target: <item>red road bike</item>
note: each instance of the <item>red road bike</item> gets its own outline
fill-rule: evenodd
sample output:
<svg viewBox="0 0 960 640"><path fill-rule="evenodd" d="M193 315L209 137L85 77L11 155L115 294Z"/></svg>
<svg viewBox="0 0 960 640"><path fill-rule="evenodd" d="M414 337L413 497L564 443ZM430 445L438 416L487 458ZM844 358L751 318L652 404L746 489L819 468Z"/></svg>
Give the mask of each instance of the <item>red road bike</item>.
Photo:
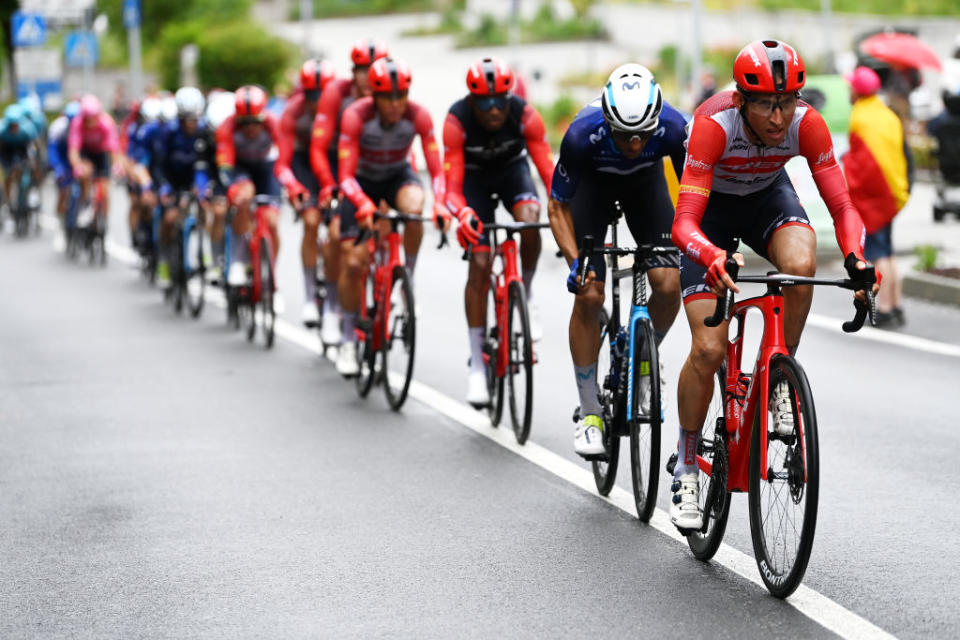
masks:
<svg viewBox="0 0 960 640"><path fill-rule="evenodd" d="M401 254L402 239L399 228L403 223L424 221L420 216L394 212L384 214L374 213L374 220L388 220L390 232L381 241L375 230L372 237L363 232L357 242L367 241L371 255L371 261L365 281L360 317L357 324L359 374L355 380L360 397L366 397L375 383L383 383L389 406L394 410L399 410L406 400L412 376L416 342L416 321L413 288Z"/></svg>
<svg viewBox="0 0 960 640"><path fill-rule="evenodd" d="M737 275L738 265L729 258L725 268L735 281L767 285L765 294L734 303L732 291L718 301L714 315L704 320L706 325L716 327L734 317L738 324L728 341L725 363L717 373L713 399L704 424L697 462L700 469L700 504L704 517L703 528L688 532L688 543L696 558L707 561L717 552L725 530L732 492L748 492L749 520L755 556L763 582L773 596L784 598L793 593L803 578L813 545L817 513L819 482L819 463L817 422L811 388L801 365L787 352L784 337L782 286L827 285L867 292L867 303L857 302L855 319L842 324L845 332L859 331L868 315L874 324L875 305L871 290L876 278L873 266L856 273L848 264L849 279L832 280L786 275L771 271L767 276ZM763 332L752 373L741 368L747 312L752 308L762 312ZM779 385L787 385L793 422L792 432L783 436L775 427L773 413ZM673 455L668 470L672 473Z"/></svg>
<svg viewBox="0 0 960 640"><path fill-rule="evenodd" d="M525 230L548 228L548 223L515 222L504 224L484 224L483 229L490 232L492 258L499 258L499 269L495 263L491 274L483 350L488 390L491 401L488 409L492 425L498 426L503 415L505 382L507 389L513 430L518 443L524 445L529 435L532 418L533 394L533 365L536 361L531 334L526 292L518 267L518 246L515 235ZM504 231L507 237L500 243L496 231ZM463 256L468 260L472 245Z"/></svg>
<svg viewBox="0 0 960 640"><path fill-rule="evenodd" d="M258 322L262 326L266 348L272 348L274 341L275 320L274 295L276 288L275 254L266 215L277 210L276 197L257 194L250 205L255 219L255 226L249 241L250 261L248 267L248 283L237 287L227 285L225 276L224 284L227 301L228 319L237 328L244 326L249 342L254 339ZM231 243L238 241L232 232L231 215L228 219L226 227L225 260L224 274L228 274L232 256Z"/></svg>

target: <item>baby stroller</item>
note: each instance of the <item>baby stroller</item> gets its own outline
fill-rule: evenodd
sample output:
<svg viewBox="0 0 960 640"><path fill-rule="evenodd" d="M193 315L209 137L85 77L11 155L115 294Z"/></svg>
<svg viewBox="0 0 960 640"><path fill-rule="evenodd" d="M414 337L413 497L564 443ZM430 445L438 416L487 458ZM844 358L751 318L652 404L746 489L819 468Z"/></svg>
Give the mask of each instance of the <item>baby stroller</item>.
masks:
<svg viewBox="0 0 960 640"><path fill-rule="evenodd" d="M938 143L937 155L940 175L936 182L936 190L937 196L933 206L933 215L935 222L943 221L948 212L960 216L960 95L949 95L945 93L943 97L946 110L931 133Z"/></svg>

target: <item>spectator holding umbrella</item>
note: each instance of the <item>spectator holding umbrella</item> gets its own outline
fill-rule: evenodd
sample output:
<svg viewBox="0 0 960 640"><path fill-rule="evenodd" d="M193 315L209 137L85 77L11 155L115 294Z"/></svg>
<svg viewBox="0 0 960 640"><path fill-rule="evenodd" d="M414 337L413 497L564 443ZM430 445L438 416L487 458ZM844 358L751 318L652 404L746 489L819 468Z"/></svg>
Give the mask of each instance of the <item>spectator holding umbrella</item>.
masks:
<svg viewBox="0 0 960 640"><path fill-rule="evenodd" d="M884 276L877 300L877 324L882 327L902 326L905 320L900 304L901 282L893 257L891 222L909 198L911 160L900 119L877 95L882 83L876 71L861 65L844 78L850 86L852 107L849 134L850 150L844 159L844 168L851 198L862 218L867 232L864 255Z"/></svg>

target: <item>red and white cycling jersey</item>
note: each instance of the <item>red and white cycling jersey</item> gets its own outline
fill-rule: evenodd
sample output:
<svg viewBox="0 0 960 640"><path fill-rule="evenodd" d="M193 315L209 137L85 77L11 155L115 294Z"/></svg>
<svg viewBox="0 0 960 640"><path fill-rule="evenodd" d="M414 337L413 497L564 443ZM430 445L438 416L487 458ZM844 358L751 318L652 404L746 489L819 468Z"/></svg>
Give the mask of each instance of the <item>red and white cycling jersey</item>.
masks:
<svg viewBox="0 0 960 640"><path fill-rule="evenodd" d="M734 91L727 91L714 96L698 107L690 124L687 142L688 152L680 187L673 230L673 241L698 263L707 266L722 252L704 237L700 226L711 190L736 195L745 195L757 192L769 186L789 159L798 155L805 157L819 191L834 221L838 244L845 255L853 253L861 257L864 237L863 223L849 196L843 176L835 157L829 131L821 115L807 103L800 100L783 141L774 148L750 142L743 119L732 99Z"/></svg>

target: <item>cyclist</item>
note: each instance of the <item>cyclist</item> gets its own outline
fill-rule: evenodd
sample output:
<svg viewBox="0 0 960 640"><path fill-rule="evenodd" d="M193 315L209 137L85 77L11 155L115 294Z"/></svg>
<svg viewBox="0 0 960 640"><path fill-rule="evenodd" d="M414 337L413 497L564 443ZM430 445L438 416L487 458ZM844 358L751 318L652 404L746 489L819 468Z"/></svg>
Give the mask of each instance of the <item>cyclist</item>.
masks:
<svg viewBox="0 0 960 640"><path fill-rule="evenodd" d="M139 249L149 243L143 236L146 230L140 231L141 221L152 221L157 201L152 179L146 167L138 166L137 157L141 156L143 147L148 143L146 135L151 129L151 124L159 119L161 108L159 99L151 96L144 99L135 111L137 115L126 127L126 131L121 131L120 141L126 138L125 154L126 172L126 182L130 203L128 218L132 245Z"/></svg>
<svg viewBox="0 0 960 640"><path fill-rule="evenodd" d="M295 177L306 190L294 205L300 207L299 216L303 220L304 230L301 251L305 290L305 300L300 319L308 326L317 326L319 315L316 303L316 270L318 258L318 229L322 218L318 203L320 184L310 164L310 148L313 125L322 89L334 78L334 68L326 61L308 60L301 66L299 90L287 102L280 120L281 139L277 163L279 167L291 169Z"/></svg>
<svg viewBox="0 0 960 640"><path fill-rule="evenodd" d="M222 282L225 245L224 240L226 219L229 207L226 196L227 186L221 183L219 171L211 171L208 184L209 198L209 211L212 215L207 220L213 258L211 267L207 272L210 282ZM211 167L216 167L216 133L223 122L235 113L235 98L234 93L220 90L212 90L207 97L207 106L205 112L205 119L207 123L210 147L208 151L208 162Z"/></svg>
<svg viewBox="0 0 960 640"><path fill-rule="evenodd" d="M686 315L692 334L692 346L680 375L678 387L680 437L670 513L671 521L682 530L702 527L696 458L699 435L713 390L713 378L726 353L727 324L708 329L702 321L713 313L716 298L728 288L739 291L723 266L729 251L741 266L744 258L736 252L739 237L782 272L811 277L816 270L815 235L783 166L792 156L803 155L834 221L837 241L846 259L847 271L867 266L863 258L864 226L850 199L841 170L836 161L828 129L821 115L799 98L805 82L805 65L795 49L775 39L751 42L740 51L734 63L735 90L716 94L696 110L690 132L687 161L682 178L672 235L674 243L684 252L680 274ZM812 287L785 287L784 336L791 354L796 352L812 297ZM781 433L794 431L788 387L781 385L775 390L774 429Z"/></svg>
<svg viewBox="0 0 960 640"><path fill-rule="evenodd" d="M0 121L0 162L5 176L4 185L4 191L7 203L12 203L11 194L12 183L19 182L22 170L29 169L27 165L30 148L37 136L36 127L21 104L14 103L7 106Z"/></svg>
<svg viewBox="0 0 960 640"><path fill-rule="evenodd" d="M324 88L317 109L310 147L311 165L320 182L321 188L318 199L320 208L328 212L337 184L337 147L339 139L340 124L343 113L355 100L372 95L368 76L369 68L375 61L388 55L386 46L379 41L368 39L355 42L350 53L353 66L351 78L332 79ZM338 287L332 286L327 288L321 337L324 344L332 345L341 343L340 310ZM341 259L340 220L338 214L329 218L328 237L324 259L328 282L339 281Z"/></svg>
<svg viewBox="0 0 960 640"><path fill-rule="evenodd" d="M55 181L58 189L57 210L57 216L63 220L67 206L70 187L73 181L73 174L67 156L67 141L70 122L79 112L79 103L75 100L68 103L65 107L62 114L53 121L48 128L47 139L48 150L47 155L49 165L54 174Z"/></svg>
<svg viewBox="0 0 960 640"><path fill-rule="evenodd" d="M196 87L181 87L173 98L178 111L178 120L159 126L152 145L150 166L155 167L154 177L158 186L157 192L161 205L162 215L160 225L160 258L161 272L157 275L169 284L169 266L166 258L167 248L172 240L172 229L180 214L177 198L178 193L193 190L202 206L207 205L209 174L213 167L208 162L207 150L211 141L206 129L206 123L201 120L205 105L204 95Z"/></svg>
<svg viewBox="0 0 960 640"><path fill-rule="evenodd" d="M576 295L569 325L570 347L580 401L580 420L575 430L574 450L583 457L603 454L601 410L596 375L601 330L597 321L604 299L605 262L599 255L593 258L586 282L579 282L578 248L584 236L591 235L601 244L615 203L619 201L634 240L639 243L670 247L670 229L674 211L665 179L663 157L669 156L679 177L684 158L685 122L683 116L664 100L652 73L640 64L627 63L612 71L600 97L581 110L564 136L552 182L548 213L554 236L570 267L567 288ZM680 305L678 259L660 256L649 261L647 274L652 290L648 306L658 346L672 324Z"/></svg>
<svg viewBox="0 0 960 640"><path fill-rule="evenodd" d="M369 68L369 80L374 96L355 101L343 114L338 148L340 188L346 197L339 207L345 264L340 274L339 291L343 312L343 343L336 361L337 370L344 376L357 375L355 324L363 288L363 279L369 259L366 243L354 244L360 227L373 228L373 215L379 208L378 203L384 199L389 206L405 214L422 215L424 192L419 178L410 164L410 153L414 137L419 135L432 182L435 221L449 217L443 204L445 191L441 159L429 113L425 108L407 98L412 78L409 67L400 60L381 58ZM404 250L407 269L412 276L423 232L421 223L408 223L404 230Z"/></svg>
<svg viewBox="0 0 960 640"><path fill-rule="evenodd" d="M489 240L482 232L484 223L494 223L497 203L492 197L497 195L518 222L535 222L539 219L540 205L527 161L529 151L548 193L553 173L553 163L542 118L535 108L511 92L516 78L510 68L501 60L485 58L471 65L466 77L469 94L452 105L446 118L443 133L447 206L460 222L457 237L463 247L473 246L464 296L471 356L466 402L479 406L489 404L489 399L482 353L484 324L492 263ZM541 247L539 229L521 231L521 249L522 276L528 295ZM536 341L542 333L537 322L537 331L531 317L531 333Z"/></svg>
<svg viewBox="0 0 960 640"><path fill-rule="evenodd" d="M80 114L71 122L68 140L68 156L75 176L81 184L83 201L88 202L90 198L90 188L95 181L104 198L100 204L102 210L95 213L105 217L109 211L109 201L108 181L112 165L115 174L122 175L123 170L116 127L112 117L104 111L98 98L88 93L80 99Z"/></svg>
<svg viewBox="0 0 960 640"><path fill-rule="evenodd" d="M250 212L250 204L256 194L274 196L279 201L281 183L286 189L292 202L306 191L289 168L275 166L280 135L279 124L276 117L266 111L268 96L262 88L252 85L239 87L234 96L235 113L226 119L217 130L217 150L216 159L221 182L227 189L227 199L236 212L233 221L233 231L237 240L233 245L234 256L226 279L231 286L242 286L248 282L246 263L248 246L242 239L253 231L255 221ZM279 252L278 207L272 205L266 218L275 256ZM274 292L274 309L280 313L283 306L278 292Z"/></svg>
<svg viewBox="0 0 960 640"><path fill-rule="evenodd" d="M29 118L34 124L37 134L32 146L33 151L29 158L34 181L37 185L41 182L47 168L46 151L46 138L48 122L39 98L35 92L23 97L19 102L24 108Z"/></svg>

